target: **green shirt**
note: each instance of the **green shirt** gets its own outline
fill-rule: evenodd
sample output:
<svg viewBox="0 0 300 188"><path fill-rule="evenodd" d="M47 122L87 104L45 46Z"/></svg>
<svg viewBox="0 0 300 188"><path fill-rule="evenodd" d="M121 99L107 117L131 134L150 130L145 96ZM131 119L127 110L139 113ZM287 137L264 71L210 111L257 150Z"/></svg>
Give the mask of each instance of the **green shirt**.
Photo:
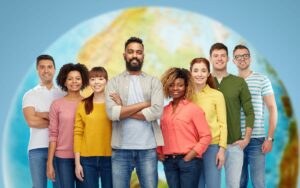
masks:
<svg viewBox="0 0 300 188"><path fill-rule="evenodd" d="M217 89L223 93L225 99L227 116L227 127L228 131L227 144L231 144L238 140L242 138L241 130L240 117L241 106L245 114L246 120L246 127L253 128L254 122L254 112L253 107L251 101L251 95L249 91L248 87L244 79L230 74L225 77L224 76L220 84L215 77L215 82L217 86Z"/></svg>

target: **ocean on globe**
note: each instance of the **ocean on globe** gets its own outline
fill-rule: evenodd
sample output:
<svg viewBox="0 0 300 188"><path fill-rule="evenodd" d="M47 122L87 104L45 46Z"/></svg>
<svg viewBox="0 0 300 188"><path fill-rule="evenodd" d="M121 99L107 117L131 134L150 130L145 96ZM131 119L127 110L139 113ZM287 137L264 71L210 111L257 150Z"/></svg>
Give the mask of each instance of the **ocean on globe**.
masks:
<svg viewBox="0 0 300 188"><path fill-rule="evenodd" d="M209 50L211 45L216 42L221 42L227 45L231 54L233 47L238 44L245 44L250 48L252 59L252 69L268 76L272 83L279 113L273 151L267 155L266 172L267 188L280 187L296 187L298 176L298 133L296 121L287 91L280 79L265 58L244 38L221 23L205 16L195 13L172 8L150 7L140 7L120 10L100 15L77 25L55 41L43 52L52 55L55 59L58 71L63 64L71 62L79 62L84 64L89 68L96 66L104 66L108 71L110 78L125 70L125 63L122 55L124 51L124 42L131 36L137 36L143 39L145 47L145 59L143 70L148 73L159 77L168 67L180 67L189 68L190 61L196 57L209 57ZM26 91L38 84L34 61L20 84L14 99L11 104L10 112L4 128L4 140L1 147L3 155L2 170L5 188L31 187L31 180L28 163L27 148L29 137L29 129L22 114L22 97ZM159 187L167 187L162 165L159 162ZM229 72L236 74L237 70L233 63L228 63ZM132 186L139 187L137 179L135 175L132 179ZM87 95L90 91L86 90L83 95ZM268 125L267 118L265 124ZM224 180L222 183L224 188Z"/></svg>

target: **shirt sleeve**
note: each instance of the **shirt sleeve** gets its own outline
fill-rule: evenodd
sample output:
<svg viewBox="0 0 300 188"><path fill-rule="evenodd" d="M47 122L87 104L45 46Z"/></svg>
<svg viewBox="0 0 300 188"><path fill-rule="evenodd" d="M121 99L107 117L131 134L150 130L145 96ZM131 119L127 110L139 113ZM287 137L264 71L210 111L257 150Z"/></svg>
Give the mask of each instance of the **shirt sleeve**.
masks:
<svg viewBox="0 0 300 188"><path fill-rule="evenodd" d="M29 107L35 107L34 99L32 91L29 91L25 93L23 97L22 104L22 108Z"/></svg>
<svg viewBox="0 0 300 188"><path fill-rule="evenodd" d="M161 82L157 79L153 77L152 79L151 86L151 106L147 108L145 108L141 111L147 121L153 121L159 119L162 114L163 108L163 95L162 86Z"/></svg>
<svg viewBox="0 0 300 188"><path fill-rule="evenodd" d="M211 142L212 137L211 134L208 123L207 122L205 118L205 114L204 113L200 108L196 107L195 107L192 114L192 121L194 124L198 133L199 137L199 142L195 145L193 149L195 150L197 154L201 157L202 155L206 150L208 146Z"/></svg>
<svg viewBox="0 0 300 188"><path fill-rule="evenodd" d="M246 82L243 79L242 82L240 97L241 105L245 115L246 121L246 127L253 128L254 124L254 111L253 106L251 100L251 95Z"/></svg>
<svg viewBox="0 0 300 188"><path fill-rule="evenodd" d="M112 93L116 93L115 85L116 79L111 79L113 80L109 80L105 89L105 93L106 109L107 114L110 120L114 121L118 121L120 120L121 106L116 104L111 98L109 95Z"/></svg>
<svg viewBox="0 0 300 188"><path fill-rule="evenodd" d="M85 123L83 118L84 112L85 114L84 107L84 102L81 102L78 106L76 112L75 118L74 133L74 152L81 152L81 145L83 137L85 127Z"/></svg>
<svg viewBox="0 0 300 188"><path fill-rule="evenodd" d="M226 110L226 106L224 97L222 93L218 93L220 94L216 97L216 104L217 120L220 130L220 137L219 146L226 148L227 146L227 123Z"/></svg>
<svg viewBox="0 0 300 188"><path fill-rule="evenodd" d="M57 141L57 139L59 131L59 115L58 106L55 100L51 105L49 115L49 122L50 120L49 129L49 141L52 142L52 141L55 142Z"/></svg>
<svg viewBox="0 0 300 188"><path fill-rule="evenodd" d="M265 96L274 94L274 92L270 81L266 76L264 80L263 79L262 88L262 96Z"/></svg>

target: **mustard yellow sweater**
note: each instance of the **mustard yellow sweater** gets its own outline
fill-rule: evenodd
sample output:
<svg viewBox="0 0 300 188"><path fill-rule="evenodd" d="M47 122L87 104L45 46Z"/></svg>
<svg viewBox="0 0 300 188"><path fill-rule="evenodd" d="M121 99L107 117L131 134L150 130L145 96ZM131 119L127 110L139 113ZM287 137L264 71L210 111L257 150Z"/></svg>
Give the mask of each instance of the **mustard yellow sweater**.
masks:
<svg viewBox="0 0 300 188"><path fill-rule="evenodd" d="M85 113L84 102L81 102L77 108L75 121L74 132L74 152L79 152L81 156L111 156L112 151L111 146L112 122L107 118L105 107L105 103L93 103L93 111L88 115Z"/></svg>

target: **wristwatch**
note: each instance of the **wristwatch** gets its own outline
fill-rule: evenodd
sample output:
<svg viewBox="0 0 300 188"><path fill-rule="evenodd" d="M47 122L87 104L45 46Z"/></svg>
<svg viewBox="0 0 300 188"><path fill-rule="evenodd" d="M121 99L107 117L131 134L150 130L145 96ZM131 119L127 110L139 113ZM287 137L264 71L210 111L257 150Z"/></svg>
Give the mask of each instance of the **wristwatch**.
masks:
<svg viewBox="0 0 300 188"><path fill-rule="evenodd" d="M274 142L274 138L271 137L267 137L266 140Z"/></svg>

